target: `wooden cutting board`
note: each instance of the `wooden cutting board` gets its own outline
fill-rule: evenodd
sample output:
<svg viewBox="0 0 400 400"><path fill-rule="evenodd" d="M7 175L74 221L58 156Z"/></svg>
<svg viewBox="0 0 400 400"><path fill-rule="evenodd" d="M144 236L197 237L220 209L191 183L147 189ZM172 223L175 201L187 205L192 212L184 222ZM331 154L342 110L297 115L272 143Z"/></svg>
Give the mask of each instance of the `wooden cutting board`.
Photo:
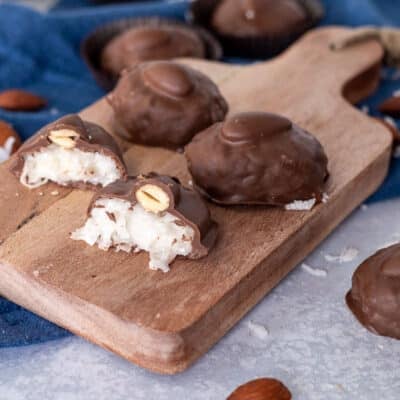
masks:
<svg viewBox="0 0 400 400"><path fill-rule="evenodd" d="M329 201L316 207L310 212L292 212L266 207L236 207L226 208L210 205L212 215L220 225L219 242L208 258L198 261L179 260L174 263L171 272L166 274L147 268L147 254L132 255L103 251L69 239L69 233L84 223L86 212L92 193L50 186L30 191L21 186L7 170L7 163L0 166L0 221L1 225L0 268L0 293L13 301L91 341L120 355L141 366L160 373L174 373L184 370L218 340L326 237L344 218L379 186L386 175L390 158L391 136L385 127L349 105L342 95L354 103L371 93L378 85L382 50L378 43L370 42L336 53L329 51L329 43L350 31L340 28L326 28L309 33L282 56L271 61L247 66L234 66L204 61L183 61L207 74L217 83L229 103L231 113L246 110L267 110L285 115L317 136L327 151L331 176L327 188ZM153 170L180 177L187 185L189 178L182 155L162 149L129 146L123 143L127 163L131 174ZM111 130L112 111L103 99L82 112L82 116Z"/></svg>

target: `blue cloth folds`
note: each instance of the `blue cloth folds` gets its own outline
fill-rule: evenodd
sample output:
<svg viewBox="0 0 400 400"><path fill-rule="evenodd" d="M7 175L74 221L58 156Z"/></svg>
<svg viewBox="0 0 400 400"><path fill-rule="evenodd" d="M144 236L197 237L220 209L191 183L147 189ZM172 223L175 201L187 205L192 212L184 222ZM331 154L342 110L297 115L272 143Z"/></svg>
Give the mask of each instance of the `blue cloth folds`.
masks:
<svg viewBox="0 0 400 400"><path fill-rule="evenodd" d="M105 22L126 17L156 15L183 19L187 4L183 1L168 2L156 1L92 7L90 0L63 0L48 14L40 14L28 8L16 5L14 0L0 6L0 90L15 87L34 91L48 99L49 103L44 110L37 112L8 112L0 109L0 118L12 123L23 138L27 138L45 124L67 113L76 112L92 103L105 93L96 84L79 55L79 48L82 40L92 29ZM400 25L400 2L396 0L324 0L327 14L322 24L355 26L366 25ZM66 331L32 314L18 306L0 298L0 347L30 344L57 338L67 335ZM400 161L394 161L387 180L378 192L369 201L377 201L400 195ZM362 105L368 105L373 115L380 115L375 111L378 103L400 88L400 80L390 79L383 79L378 92ZM387 71L388 75L397 75L392 71Z"/></svg>

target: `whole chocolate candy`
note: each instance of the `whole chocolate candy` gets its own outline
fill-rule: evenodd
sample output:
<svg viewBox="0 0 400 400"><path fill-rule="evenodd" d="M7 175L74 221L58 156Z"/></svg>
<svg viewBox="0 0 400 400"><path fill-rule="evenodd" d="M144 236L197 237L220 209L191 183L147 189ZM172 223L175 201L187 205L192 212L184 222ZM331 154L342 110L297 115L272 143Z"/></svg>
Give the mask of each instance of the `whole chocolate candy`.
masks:
<svg viewBox="0 0 400 400"><path fill-rule="evenodd" d="M14 161L11 166L11 170L20 180L21 184L32 189L43 185L50 181L63 186L77 187L83 189L87 188L91 189L105 186L119 179L125 179L127 175L125 166L120 149L111 135L98 125L81 119L78 115L70 114L46 126L24 143L17 153Z"/></svg>
<svg viewBox="0 0 400 400"><path fill-rule="evenodd" d="M223 119L228 109L227 104L214 83L207 77L201 73L189 67L171 62L161 61L141 64L125 72L114 91L108 96L108 100L114 110L118 134L129 141L142 144L172 148L178 148L188 143L195 134L214 123Z"/></svg>
<svg viewBox="0 0 400 400"><path fill-rule="evenodd" d="M295 32L299 32L305 29L309 23L310 18L306 8L302 2L297 0L222 0L218 5L215 10L212 17L212 25L217 32L237 36L247 36L268 35L278 37L281 35L287 36Z"/></svg>
<svg viewBox="0 0 400 400"><path fill-rule="evenodd" d="M178 256L196 259L206 256L215 243L217 232L217 225L211 218L209 211L204 201L198 193L190 189L184 188L176 178L152 173L146 176L131 177L125 181L118 181L106 187L94 196L88 210L88 219L83 227L74 232L71 237L75 240L82 240L91 245L96 244L105 251L111 248L128 252L148 251L150 258L149 268L168 271L170 263Z"/></svg>
<svg viewBox="0 0 400 400"><path fill-rule="evenodd" d="M243 204L257 204L285 206L297 201L321 201L325 182L328 176L327 165L327 158L321 145L317 139L284 117L262 112L248 112L234 115L222 123L217 123L197 135L190 144L186 146L185 153L195 186L204 194L217 203L230 205Z"/></svg>
<svg viewBox="0 0 400 400"><path fill-rule="evenodd" d="M159 26L140 26L129 29L116 37L107 44L102 53L101 60L101 64L104 69L114 75L119 75L123 69L132 67L141 62L155 60L168 60L173 58L184 57L205 58L205 47L202 40L196 32L190 29L173 25L161 25Z"/></svg>
<svg viewBox="0 0 400 400"><path fill-rule="evenodd" d="M351 289L346 296L346 300L349 307L361 324L374 333L380 335L400 339L400 244L397 244L380 250L366 260L358 267L353 276Z"/></svg>

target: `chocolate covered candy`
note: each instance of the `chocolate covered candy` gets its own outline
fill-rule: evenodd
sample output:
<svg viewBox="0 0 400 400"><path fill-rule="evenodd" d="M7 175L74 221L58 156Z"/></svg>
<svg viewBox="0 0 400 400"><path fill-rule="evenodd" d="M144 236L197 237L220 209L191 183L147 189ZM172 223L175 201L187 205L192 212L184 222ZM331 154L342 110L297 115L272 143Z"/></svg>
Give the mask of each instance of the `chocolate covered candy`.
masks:
<svg viewBox="0 0 400 400"><path fill-rule="evenodd" d="M249 36L268 35L277 37L281 36L285 37L293 32L297 33L305 30L308 26L310 17L308 11L302 2L295 0L222 0L218 5L215 10L212 17L212 25L215 30L220 33L236 36Z"/></svg>
<svg viewBox="0 0 400 400"><path fill-rule="evenodd" d="M217 123L197 135L190 144L186 146L185 153L195 186L204 194L215 202L228 205L245 204L254 204L284 206L290 209L309 209L323 198L324 185L328 176L327 159L323 148L316 138L287 119L277 115L261 112L248 112L234 115L222 123Z"/></svg>
<svg viewBox="0 0 400 400"><path fill-rule="evenodd" d="M114 75L118 75L125 69L144 61L159 60L168 60L173 58L184 57L205 58L205 47L203 41L196 32L188 28L166 24L158 26L139 26L132 28L117 36L108 43L104 49L101 56L101 64L103 69Z"/></svg>
<svg viewBox="0 0 400 400"><path fill-rule="evenodd" d="M277 54L285 49L305 32L315 26L324 14L324 8L320 0L196 0L192 0L190 4L188 15L192 22L205 27L213 32L222 43L225 55L245 57L251 57L264 59Z"/></svg>
<svg viewBox="0 0 400 400"><path fill-rule="evenodd" d="M358 267L353 276L351 289L346 296L346 300L350 309L357 318L359 322L372 332L379 335L388 336L393 338L400 339L400 243L386 248L382 249L367 259Z"/></svg>
<svg viewBox="0 0 400 400"><path fill-rule="evenodd" d="M196 133L214 123L223 119L228 108L216 85L207 77L201 73L189 67L171 62L162 61L145 63L139 65L123 74L115 90L107 97L114 111L118 134L129 141L142 144L172 148L178 148L188 143Z"/></svg>
<svg viewBox="0 0 400 400"><path fill-rule="evenodd" d="M101 249L106 250L113 248L118 251L134 252L145 251L149 253L149 267L167 272L174 259L179 256L196 259L206 256L215 242L217 231L216 223L212 221L207 206L200 196L192 190L184 188L177 179L166 176L161 176L153 173L146 176L131 177L126 181L118 181L108 186L95 195L88 210L88 218L84 226L71 234L73 240L82 240L91 245L96 245Z"/></svg>
<svg viewBox="0 0 400 400"><path fill-rule="evenodd" d="M12 172L16 175L24 186L33 189L45 184L50 181L60 185L74 187L83 189L88 188L103 187L117 180L126 178L126 170L119 147L113 138L101 127L93 123L83 120L77 115L68 115L42 128L42 129L35 135L23 144L18 153L14 162L11 167Z"/></svg>

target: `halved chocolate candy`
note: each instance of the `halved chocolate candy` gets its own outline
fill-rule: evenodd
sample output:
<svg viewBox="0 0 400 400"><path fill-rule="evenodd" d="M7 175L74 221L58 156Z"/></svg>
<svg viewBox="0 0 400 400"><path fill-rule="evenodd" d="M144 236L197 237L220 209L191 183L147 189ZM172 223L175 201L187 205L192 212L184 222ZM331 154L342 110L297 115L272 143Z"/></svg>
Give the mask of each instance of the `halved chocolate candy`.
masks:
<svg viewBox="0 0 400 400"><path fill-rule="evenodd" d="M393 338L400 339L400 243L380 250L363 262L354 273L352 281L352 287L346 297L347 303L350 309L357 318L361 324L374 333L379 335L388 336Z"/></svg>
<svg viewBox="0 0 400 400"><path fill-rule="evenodd" d="M85 241L88 245L95 245L104 250L112 248L129 252L148 251L150 259L149 264L151 269L159 269L165 272L169 271L169 264L178 256L196 259L206 256L216 240L217 230L217 225L211 218L208 208L202 198L194 191L183 187L177 179L152 173L146 176L131 177L126 181L118 181L106 187L94 196L88 210L88 218L84 226L71 234L72 239Z"/></svg>
<svg viewBox="0 0 400 400"><path fill-rule="evenodd" d="M190 67L166 61L144 63L124 73L114 91L107 98L114 111L114 118L116 125L116 132L125 139L134 143L171 148L180 148L190 141L195 134L216 122L223 120L228 109L227 104L214 83L206 76Z"/></svg>
<svg viewBox="0 0 400 400"><path fill-rule="evenodd" d="M126 168L119 147L113 138L101 127L93 123L83 120L77 115L68 115L42 128L20 148L11 167L12 172L20 179L21 184L32 189L45 184L50 181L60 185L74 187L83 189L88 188L103 187L119 179L126 179Z"/></svg>
<svg viewBox="0 0 400 400"><path fill-rule="evenodd" d="M324 184L328 176L327 163L328 161L323 148L316 138L284 117L262 112L248 112L234 115L222 123L218 123L198 134L186 148L185 153L195 185L202 193L215 202L228 205L245 204L253 204L285 206L289 209L310 209L316 203L323 199Z"/></svg>

